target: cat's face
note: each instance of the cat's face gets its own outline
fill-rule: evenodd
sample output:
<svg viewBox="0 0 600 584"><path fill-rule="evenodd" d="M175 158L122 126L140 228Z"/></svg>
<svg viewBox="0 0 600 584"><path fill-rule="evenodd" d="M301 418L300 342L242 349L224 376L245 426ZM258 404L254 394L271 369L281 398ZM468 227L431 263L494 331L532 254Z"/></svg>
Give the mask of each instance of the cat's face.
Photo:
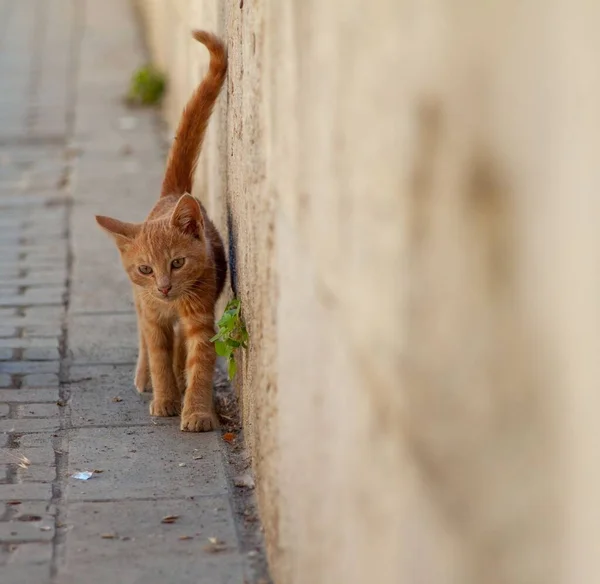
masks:
<svg viewBox="0 0 600 584"><path fill-rule="evenodd" d="M120 251L123 265L132 283L142 289L144 294L165 302L170 302L193 295L192 285L202 277L206 265L207 255L200 208L196 200L185 194L179 201L171 217L148 222L138 225L126 223L104 217L97 217L98 223L113 236Z"/></svg>
<svg viewBox="0 0 600 584"><path fill-rule="evenodd" d="M164 301L172 301L184 295L201 276L205 267L206 251L204 240L199 240L181 233L174 227L164 222L157 224L150 223L142 225L142 229L130 246L121 252L123 264L132 282L143 289L148 294Z"/></svg>

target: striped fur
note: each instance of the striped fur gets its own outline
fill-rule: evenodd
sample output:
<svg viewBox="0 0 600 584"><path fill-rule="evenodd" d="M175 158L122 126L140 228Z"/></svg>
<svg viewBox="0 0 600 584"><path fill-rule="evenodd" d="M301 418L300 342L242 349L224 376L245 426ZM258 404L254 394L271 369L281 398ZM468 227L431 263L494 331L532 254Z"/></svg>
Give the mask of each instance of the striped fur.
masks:
<svg viewBox="0 0 600 584"><path fill-rule="evenodd" d="M207 431L218 427L212 397L212 381L216 356L210 339L214 334L214 308L225 282L227 267L222 239L200 202L190 195L195 168L211 113L224 81L227 67L227 53L224 43L214 35L203 31L193 31L194 38L205 45L210 53L209 70L184 110L168 160L160 197L145 221L140 224L127 223L104 216L95 217L99 225L113 237L120 252L123 265L133 285L135 303L138 319L139 353L135 381L138 392L153 390L150 412L152 416L172 416L181 413L181 429L185 431Z"/></svg>

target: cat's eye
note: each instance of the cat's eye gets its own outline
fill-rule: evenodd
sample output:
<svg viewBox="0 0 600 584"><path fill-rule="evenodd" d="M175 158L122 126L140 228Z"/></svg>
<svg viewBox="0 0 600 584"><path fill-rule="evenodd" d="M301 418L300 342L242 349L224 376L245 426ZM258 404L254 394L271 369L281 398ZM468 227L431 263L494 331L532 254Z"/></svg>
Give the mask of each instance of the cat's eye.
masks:
<svg viewBox="0 0 600 584"><path fill-rule="evenodd" d="M182 267L183 266L185 262L185 258L176 258L178 259L174 259L171 263L172 268L174 269L178 269Z"/></svg>
<svg viewBox="0 0 600 584"><path fill-rule="evenodd" d="M153 271L151 267L147 265L140 265L138 268L139 272L144 275L148 275L152 274Z"/></svg>

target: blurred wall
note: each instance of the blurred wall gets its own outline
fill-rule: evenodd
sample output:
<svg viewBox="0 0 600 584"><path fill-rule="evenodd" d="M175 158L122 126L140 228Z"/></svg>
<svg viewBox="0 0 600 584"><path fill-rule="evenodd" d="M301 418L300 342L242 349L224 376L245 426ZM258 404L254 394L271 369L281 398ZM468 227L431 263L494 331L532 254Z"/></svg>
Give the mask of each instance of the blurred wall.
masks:
<svg viewBox="0 0 600 584"><path fill-rule="evenodd" d="M600 582L600 482L597 419L600 408L599 228L600 144L599 3L589 1L365 0L139 0L154 59L171 77L165 115L172 126L207 65L206 51L189 38L191 27L215 30L227 39L230 52L229 75L198 170L198 192L234 247L237 287L251 339L238 382L245 429L258 479L257 489L273 574L278 584L542 584Z"/></svg>

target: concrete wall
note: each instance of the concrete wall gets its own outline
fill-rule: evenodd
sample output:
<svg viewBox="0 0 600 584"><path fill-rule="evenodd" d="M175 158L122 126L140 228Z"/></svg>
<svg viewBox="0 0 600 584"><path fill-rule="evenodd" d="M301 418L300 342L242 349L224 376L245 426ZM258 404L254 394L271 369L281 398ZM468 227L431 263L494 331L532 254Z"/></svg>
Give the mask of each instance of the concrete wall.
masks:
<svg viewBox="0 0 600 584"><path fill-rule="evenodd" d="M258 477L258 493L273 573L278 584L539 584L592 582L600 580L600 460L596 417L600 407L599 229L600 147L599 3L589 1L367 0L140 0L155 60L170 74L171 88L164 112L172 125L207 64L205 52L188 38L190 27L212 28L227 38L230 50L229 76L198 171L198 191L225 233L229 211L237 265L237 286L251 338L239 385L246 431Z"/></svg>

